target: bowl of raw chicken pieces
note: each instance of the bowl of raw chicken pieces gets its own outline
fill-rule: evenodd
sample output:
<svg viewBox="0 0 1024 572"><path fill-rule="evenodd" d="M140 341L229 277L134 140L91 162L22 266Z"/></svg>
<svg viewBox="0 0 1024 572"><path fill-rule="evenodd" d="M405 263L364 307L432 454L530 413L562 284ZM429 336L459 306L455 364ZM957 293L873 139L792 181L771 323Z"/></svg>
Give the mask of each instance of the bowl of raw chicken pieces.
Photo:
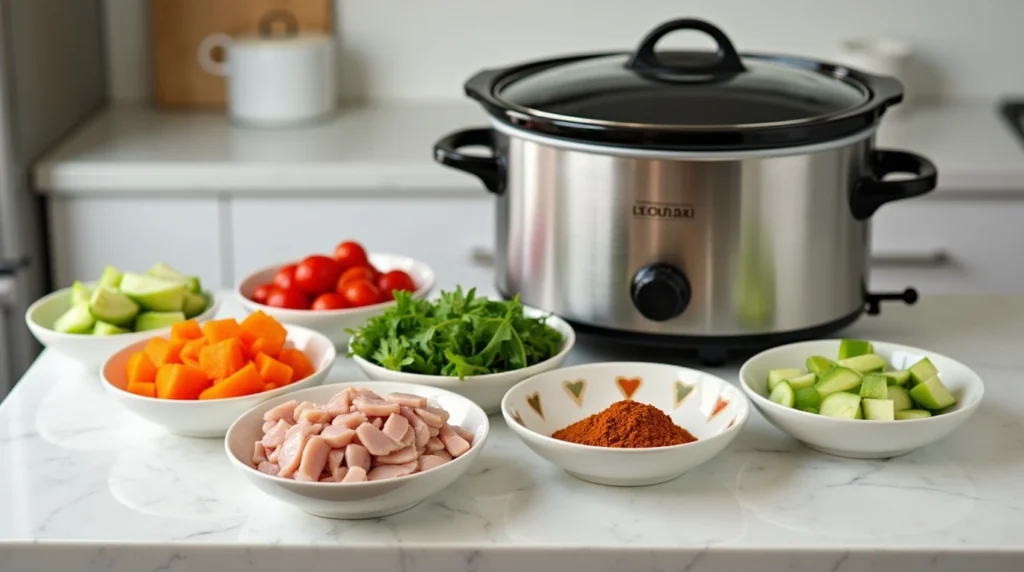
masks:
<svg viewBox="0 0 1024 572"><path fill-rule="evenodd" d="M458 394L432 387L396 382L354 382L328 385L297 391L258 405L238 418L225 436L225 446L232 464L261 492L316 516L339 519L377 518L407 510L452 484L465 473L482 450L489 431L488 417L479 406Z"/></svg>

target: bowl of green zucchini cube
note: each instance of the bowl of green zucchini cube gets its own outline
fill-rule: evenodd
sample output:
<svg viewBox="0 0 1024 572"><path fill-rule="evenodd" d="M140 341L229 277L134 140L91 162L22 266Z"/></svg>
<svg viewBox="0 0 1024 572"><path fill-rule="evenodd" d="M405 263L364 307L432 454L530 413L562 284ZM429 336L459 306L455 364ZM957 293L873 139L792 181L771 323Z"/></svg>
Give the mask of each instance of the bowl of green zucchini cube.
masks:
<svg viewBox="0 0 1024 572"><path fill-rule="evenodd" d="M212 291L204 291L198 277L184 274L161 262L144 272L121 271L113 266L107 266L98 280L93 282L76 281L72 286L55 291L34 302L26 311L25 319L27 326L39 343L92 368L99 368L116 352L127 345L156 336L167 336L175 323L193 319L200 322L213 318L219 307L219 298Z"/></svg>
<svg viewBox="0 0 1024 572"><path fill-rule="evenodd" d="M982 380L974 371L957 361L931 351L887 342L845 339L810 341L785 345L761 352L748 360L740 370L741 386L759 412L774 426L813 449L836 456L866 459L895 457L942 439L954 431L972 415L982 400L984 390Z"/></svg>

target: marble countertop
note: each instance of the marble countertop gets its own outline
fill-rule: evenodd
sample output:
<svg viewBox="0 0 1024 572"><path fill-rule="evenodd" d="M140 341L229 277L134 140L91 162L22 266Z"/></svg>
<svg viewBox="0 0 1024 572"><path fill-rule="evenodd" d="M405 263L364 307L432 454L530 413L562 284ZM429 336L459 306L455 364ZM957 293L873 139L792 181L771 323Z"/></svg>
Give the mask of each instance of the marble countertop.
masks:
<svg viewBox="0 0 1024 572"><path fill-rule="evenodd" d="M1024 466L1023 383L1024 296L990 297L925 296L916 307L886 306L881 317L865 317L844 334L910 344L957 358L976 370L986 382L986 399L972 419L947 439L902 457L881 461L846 460L811 451L766 423L756 411L733 444L717 458L672 482L645 488L602 487L577 480L534 455L512 435L499 416L492 418L492 434L479 461L452 487L404 513L371 521L333 521L310 516L263 495L234 472L224 455L222 441L172 437L134 417L105 396L96 375L49 351L43 354L0 407L0 568L3 572L257 570L433 571L462 570L511 572L574 569L602 572L653 570L718 571L1004 571L1024 569ZM569 363L626 359L677 362L679 356L623 347L610 347L583 337ZM358 379L357 368L340 358L328 382ZM738 363L711 371L735 381ZM241 316L241 308L228 301L221 313Z"/></svg>
<svg viewBox="0 0 1024 572"><path fill-rule="evenodd" d="M34 185L43 194L172 193L212 193L253 194L269 193L410 192L481 193L483 187L471 176L437 165L432 158L433 143L444 134L459 129L486 124L483 112L470 100L380 103L341 109L334 120L318 126L293 129L258 130L234 127L221 112L161 112L143 104L119 102L101 112L35 164ZM879 132L878 145L921 153L934 161L939 169L939 188L928 197L1000 195L1024 195L1024 149L1000 116L994 100L919 106L884 119Z"/></svg>

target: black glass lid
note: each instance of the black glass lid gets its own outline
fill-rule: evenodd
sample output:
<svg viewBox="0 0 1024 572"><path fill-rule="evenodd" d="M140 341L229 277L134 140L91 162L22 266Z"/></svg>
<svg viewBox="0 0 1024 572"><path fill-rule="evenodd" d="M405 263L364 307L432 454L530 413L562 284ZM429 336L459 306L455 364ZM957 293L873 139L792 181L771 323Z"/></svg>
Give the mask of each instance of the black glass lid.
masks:
<svg viewBox="0 0 1024 572"><path fill-rule="evenodd" d="M812 60L765 55L738 54L724 32L701 20L684 19L668 22L649 33L635 52L578 56L483 72L467 82L466 91L506 123L553 135L599 143L671 149L757 148L799 145L839 138L871 126L886 108L902 99L902 87L895 79L883 78ZM718 46L717 52L655 51L655 44L665 35L676 30L698 30L711 36Z"/></svg>

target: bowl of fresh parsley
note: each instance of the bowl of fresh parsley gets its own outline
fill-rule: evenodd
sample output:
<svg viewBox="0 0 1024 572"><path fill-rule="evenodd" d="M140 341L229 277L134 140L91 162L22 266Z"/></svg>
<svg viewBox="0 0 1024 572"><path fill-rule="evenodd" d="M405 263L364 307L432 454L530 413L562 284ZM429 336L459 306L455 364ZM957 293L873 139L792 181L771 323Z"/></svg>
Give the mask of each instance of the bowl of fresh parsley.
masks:
<svg viewBox="0 0 1024 572"><path fill-rule="evenodd" d="M575 342L575 333L570 325L556 316L521 304L517 296L510 300L496 300L477 296L474 288L467 291L458 286L454 291L442 291L439 297L430 300L416 299L404 292L395 292L395 304L379 315L368 318L359 329L351 330L348 354L371 380L404 382L444 388L472 400L489 413L498 411L505 392L521 380L561 366Z"/></svg>

